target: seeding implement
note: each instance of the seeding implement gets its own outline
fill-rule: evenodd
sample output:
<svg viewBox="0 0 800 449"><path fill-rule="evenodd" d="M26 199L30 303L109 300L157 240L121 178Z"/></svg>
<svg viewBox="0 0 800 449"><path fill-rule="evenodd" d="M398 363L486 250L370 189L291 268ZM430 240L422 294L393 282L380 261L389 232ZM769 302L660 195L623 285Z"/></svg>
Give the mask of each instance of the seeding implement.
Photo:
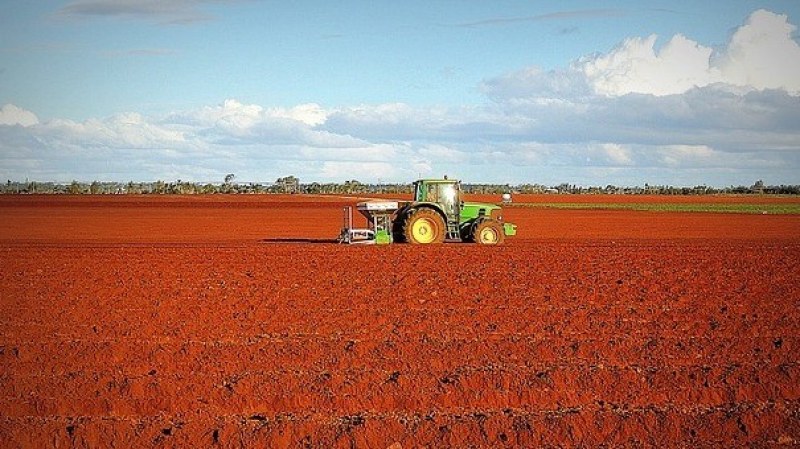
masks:
<svg viewBox="0 0 800 449"><path fill-rule="evenodd" d="M502 244L506 236L516 235L516 225L504 222L501 214L503 210L499 205L461 201L460 181L450 180L446 177L442 179L421 179L413 183L414 201L369 201L361 202L356 205L356 210L366 218L368 228L354 228L353 223L353 208L349 206L344 208L344 225L338 241L344 243L387 244L394 242L408 242L414 244L431 244L453 241L473 242L486 245L495 245Z"/></svg>

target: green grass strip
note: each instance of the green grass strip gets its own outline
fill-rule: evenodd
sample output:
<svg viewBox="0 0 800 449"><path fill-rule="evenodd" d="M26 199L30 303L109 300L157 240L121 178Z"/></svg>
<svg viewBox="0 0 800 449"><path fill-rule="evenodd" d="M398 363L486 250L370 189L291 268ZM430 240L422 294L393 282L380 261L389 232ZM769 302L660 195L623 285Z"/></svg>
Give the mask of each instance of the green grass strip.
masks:
<svg viewBox="0 0 800 449"><path fill-rule="evenodd" d="M765 214L800 214L800 204L666 204L644 203L514 203L504 207L520 207L577 210L623 210L665 212L689 212L722 213Z"/></svg>

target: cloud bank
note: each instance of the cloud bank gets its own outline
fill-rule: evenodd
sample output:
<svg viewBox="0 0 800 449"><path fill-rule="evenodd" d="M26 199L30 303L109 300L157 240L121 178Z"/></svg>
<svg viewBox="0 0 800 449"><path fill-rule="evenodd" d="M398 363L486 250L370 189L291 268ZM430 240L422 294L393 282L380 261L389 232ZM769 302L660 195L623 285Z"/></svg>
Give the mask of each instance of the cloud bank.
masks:
<svg viewBox="0 0 800 449"><path fill-rule="evenodd" d="M574 69L582 72L597 93L610 96L616 96L631 93L641 93L659 96L683 93L693 88L703 87L719 83L749 89L783 89L794 95L800 94L800 45L791 38L796 27L788 22L788 16L775 14L765 10L758 10L734 33L725 49L719 54L714 54L712 48L704 46L681 35L674 36L658 52L654 48L658 36L652 35L645 39L637 38L628 39L609 54L578 63Z"/></svg>
<svg viewBox="0 0 800 449"><path fill-rule="evenodd" d="M760 178L769 183L800 183L800 48L791 35L796 29L785 16L760 9L749 16L718 51L678 34L659 47L657 36L629 38L607 53L581 57L559 70L543 71L533 66L485 80L480 87L488 99L485 104L442 107L420 107L399 103L328 108L313 103L286 108L268 107L231 99L218 104L152 117L131 113L79 122L64 119L40 120L34 113L11 104L0 108L0 178L68 181L73 180L135 180L172 179L220 181L226 173L236 173L239 180L270 181L290 173L308 181L341 181L345 180L406 182L418 176L448 174L475 182L520 182L600 184L748 185Z"/></svg>

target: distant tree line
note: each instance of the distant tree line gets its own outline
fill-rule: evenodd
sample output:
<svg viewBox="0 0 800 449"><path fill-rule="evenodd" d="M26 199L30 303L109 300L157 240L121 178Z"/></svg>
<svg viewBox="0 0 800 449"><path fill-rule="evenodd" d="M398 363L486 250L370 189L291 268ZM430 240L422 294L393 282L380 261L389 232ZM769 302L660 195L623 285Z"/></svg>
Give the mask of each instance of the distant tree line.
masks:
<svg viewBox="0 0 800 449"><path fill-rule="evenodd" d="M222 183L201 183L178 180L171 182L159 180L152 182L85 182L73 181L69 184L33 181L17 182L9 180L4 185L0 185L0 194L122 194L161 195L180 194L184 195L199 194L336 194L340 195L389 194L412 194L412 184L365 184L353 179L340 183L303 183L295 176L281 177L274 182L258 183L236 183L234 174L227 174ZM468 193L481 194L519 193L526 194L620 194L637 195L642 194L665 195L753 194L777 194L800 195L800 185L767 185L760 180L749 186L733 186L718 188L702 185L691 187L683 187L664 185L649 185L629 187L611 185L586 187L565 183L553 186L538 184L462 184L462 190Z"/></svg>

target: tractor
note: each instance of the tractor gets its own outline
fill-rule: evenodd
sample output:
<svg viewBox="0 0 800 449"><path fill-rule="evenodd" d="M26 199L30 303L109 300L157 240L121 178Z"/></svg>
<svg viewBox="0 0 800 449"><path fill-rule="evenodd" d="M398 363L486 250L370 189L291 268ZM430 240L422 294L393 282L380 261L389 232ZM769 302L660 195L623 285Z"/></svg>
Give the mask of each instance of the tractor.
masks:
<svg viewBox="0 0 800 449"><path fill-rule="evenodd" d="M495 245L502 244L506 236L516 235L516 225L504 222L501 214L503 208L494 204L464 202L461 198L460 180L449 180L446 176L442 179L423 179L413 182L414 201L367 201L358 203L356 208L367 220L368 228L358 229L353 227L352 207L344 207L344 226L338 241L345 243L387 244L394 242L407 242L413 244L435 244L447 241L456 242L473 242L485 245Z"/></svg>

